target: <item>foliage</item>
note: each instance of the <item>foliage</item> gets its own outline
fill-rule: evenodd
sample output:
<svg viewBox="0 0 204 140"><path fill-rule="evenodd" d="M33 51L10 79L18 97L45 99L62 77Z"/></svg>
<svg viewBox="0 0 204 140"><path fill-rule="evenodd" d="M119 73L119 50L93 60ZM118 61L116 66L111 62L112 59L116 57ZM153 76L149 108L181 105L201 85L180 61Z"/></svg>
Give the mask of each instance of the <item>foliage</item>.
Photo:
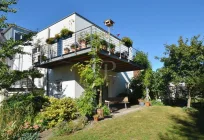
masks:
<svg viewBox="0 0 204 140"><path fill-rule="evenodd" d="M44 106L42 111L40 112L36 118L36 122L42 121L41 122L43 123L41 124L46 123L48 128L52 128L53 127L58 123L62 122L63 121L69 121L75 118L76 116L77 108L76 110L76 105L74 100L70 98L65 98L59 99L51 97L49 100L50 103Z"/></svg>
<svg viewBox="0 0 204 140"><path fill-rule="evenodd" d="M116 46L114 44L110 43L109 45L110 49L115 49Z"/></svg>
<svg viewBox="0 0 204 140"><path fill-rule="evenodd" d="M105 105L102 107L104 116L110 116L110 110L107 105Z"/></svg>
<svg viewBox="0 0 204 140"><path fill-rule="evenodd" d="M73 43L70 47L71 49L75 49L79 47L80 46L76 43Z"/></svg>
<svg viewBox="0 0 204 140"><path fill-rule="evenodd" d="M144 67L142 68L147 69L151 67L150 64L149 60L148 59L148 55L145 53L141 51L137 51L134 58L134 62L138 64L138 65Z"/></svg>
<svg viewBox="0 0 204 140"><path fill-rule="evenodd" d="M39 133L38 132L34 132L32 133L24 133L19 140L37 140L39 137Z"/></svg>
<svg viewBox="0 0 204 140"><path fill-rule="evenodd" d="M56 34L55 37L56 41L57 40L61 39L61 35L60 34Z"/></svg>
<svg viewBox="0 0 204 140"><path fill-rule="evenodd" d="M1 49L0 50L0 80L1 78L0 85L0 90L5 88L9 88L12 84L22 79L27 78L29 76L27 71L25 71L11 70L7 63L3 60L9 59L12 60L14 59L16 54L25 54L30 55L23 51L23 46L31 45L33 45L29 42L32 41L32 37L36 34L31 32L26 35L25 34L21 40L15 41L12 39L4 41L5 42L0 42ZM9 6L13 5L18 3L17 2L16 0L2 0L0 3L0 11L3 12L10 12L15 13L16 11L16 10ZM6 18L5 16L1 16L0 19L0 28L4 28L8 27L9 23L5 23ZM9 25L12 26L16 26L14 25Z"/></svg>
<svg viewBox="0 0 204 140"><path fill-rule="evenodd" d="M80 98L77 103L78 107L79 110L82 115L90 115L92 114L94 109L96 109L96 103L95 99L96 95L96 88L97 88L104 84L104 78L102 74L101 73L101 67L102 61L97 54L97 53L100 48L100 39L98 34L93 34L92 36L93 40L91 41L92 49L89 55L92 56L90 60L89 61L85 61L85 63L79 63L75 64L72 68L77 68L79 76L80 76L80 81L83 85L85 90L81 97Z"/></svg>
<svg viewBox="0 0 204 140"><path fill-rule="evenodd" d="M12 13L16 13L16 9L15 9L12 7L10 7L16 4L17 4L17 0L1 0L0 5L0 11L7 13L10 13L8 12ZM0 20L0 29L5 28L10 24L6 23L5 22L7 19L5 15L1 15Z"/></svg>
<svg viewBox="0 0 204 140"><path fill-rule="evenodd" d="M56 39L54 38L50 38L46 39L46 41L47 44L52 44L56 43Z"/></svg>
<svg viewBox="0 0 204 140"><path fill-rule="evenodd" d="M198 111L198 110L192 107L188 108L190 107L185 107L181 108L184 109L182 110L188 113L194 113Z"/></svg>
<svg viewBox="0 0 204 140"><path fill-rule="evenodd" d="M48 102L48 99L44 96L40 94L36 93L30 93L30 94L23 95L25 94L20 94L14 95L3 101L1 106L0 109L0 137L4 137L11 138L18 136L20 137L20 135L24 133L26 131L31 131L33 130L27 130L27 128L31 129L30 128L30 125L29 127L25 127L25 125L24 123L26 122L30 124L34 122L34 119L44 104ZM36 124L32 125L33 126ZM36 127L35 125L35 127L34 130Z"/></svg>
<svg viewBox="0 0 204 140"><path fill-rule="evenodd" d="M69 36L73 34L74 33L66 28L63 28L60 32L61 34L62 39L63 38L67 38Z"/></svg>
<svg viewBox="0 0 204 140"><path fill-rule="evenodd" d="M151 103L152 106L163 106L164 104L160 101L156 100L152 100Z"/></svg>
<svg viewBox="0 0 204 140"><path fill-rule="evenodd" d="M162 69L163 73L166 77L168 81L174 83L174 84L185 83L187 89L188 95L188 107L190 107L191 101L191 97L194 97L202 93L199 90L199 86L200 88L202 82L201 77L203 77L204 69L204 49L203 40L199 38L201 37L199 36L195 36L191 38L190 43L188 39L184 40L181 36L179 40L178 39L178 44L167 45L165 46L166 50L165 55L164 57L160 58L160 61L164 63L164 67Z"/></svg>
<svg viewBox="0 0 204 140"><path fill-rule="evenodd" d="M132 47L133 43L133 42L130 38L126 37L124 37L120 40L124 43L124 45L128 47Z"/></svg>
<svg viewBox="0 0 204 140"><path fill-rule="evenodd" d="M102 40L101 38L100 43L102 46L106 46L107 48L108 45L107 40L106 42L103 38Z"/></svg>
<svg viewBox="0 0 204 140"><path fill-rule="evenodd" d="M80 117L75 120L73 120L69 122L64 121L58 124L54 130L55 135L60 136L58 135L70 134L75 132L84 128L87 123L88 119L86 117L82 116Z"/></svg>

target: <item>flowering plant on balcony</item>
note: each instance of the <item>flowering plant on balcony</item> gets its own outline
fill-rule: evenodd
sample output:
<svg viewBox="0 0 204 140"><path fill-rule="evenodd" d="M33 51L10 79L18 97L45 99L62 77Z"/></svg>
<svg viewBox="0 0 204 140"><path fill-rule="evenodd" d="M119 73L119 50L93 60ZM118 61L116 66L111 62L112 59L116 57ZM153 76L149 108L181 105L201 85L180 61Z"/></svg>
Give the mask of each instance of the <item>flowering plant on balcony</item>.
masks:
<svg viewBox="0 0 204 140"><path fill-rule="evenodd" d="M60 34L56 34L55 37L55 38L57 41L61 39L61 35Z"/></svg>
<svg viewBox="0 0 204 140"><path fill-rule="evenodd" d="M130 38L126 37L124 37L122 38L122 42L123 42L125 46L130 47L132 47L133 43L133 42Z"/></svg>
<svg viewBox="0 0 204 140"><path fill-rule="evenodd" d="M61 37L64 38L71 37L73 33L73 32L67 29L68 28L63 28L60 33L61 33Z"/></svg>
<svg viewBox="0 0 204 140"><path fill-rule="evenodd" d="M109 46L110 52L113 53L115 52L115 48L116 46L114 44L110 43Z"/></svg>
<svg viewBox="0 0 204 140"><path fill-rule="evenodd" d="M46 41L47 44L52 44L56 43L56 39L54 38L50 38L46 39Z"/></svg>
<svg viewBox="0 0 204 140"><path fill-rule="evenodd" d="M77 43L73 43L70 47L72 51L73 52L77 50L78 48L79 50L79 45Z"/></svg>
<svg viewBox="0 0 204 140"><path fill-rule="evenodd" d="M108 43L106 43L108 42L103 39L101 39L100 42L101 46L99 47L104 50L107 50Z"/></svg>

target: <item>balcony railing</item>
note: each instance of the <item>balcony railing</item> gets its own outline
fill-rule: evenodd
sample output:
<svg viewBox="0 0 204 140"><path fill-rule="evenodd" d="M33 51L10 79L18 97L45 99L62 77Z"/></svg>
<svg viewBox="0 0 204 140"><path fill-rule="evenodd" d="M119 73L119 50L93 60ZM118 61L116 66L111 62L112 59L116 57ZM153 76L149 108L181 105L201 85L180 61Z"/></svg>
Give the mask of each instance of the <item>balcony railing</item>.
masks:
<svg viewBox="0 0 204 140"><path fill-rule="evenodd" d="M47 60L50 60L54 58L62 56L67 54L76 53L78 52L92 47L91 43L96 36L99 37L102 42L106 44L107 45L101 45L101 50L103 50L109 54L110 55L114 55L121 59L133 60L134 57L137 51L137 50L132 47L128 47L123 44L120 39L114 36L109 34L108 32L101 28L92 25L92 26L86 28L73 33L72 35L65 39L61 39L59 40L55 43L51 45L48 44L44 45L40 48L36 49L34 53L33 52L33 57L34 63L39 62L37 63L42 63ZM113 48L115 49L110 49Z"/></svg>

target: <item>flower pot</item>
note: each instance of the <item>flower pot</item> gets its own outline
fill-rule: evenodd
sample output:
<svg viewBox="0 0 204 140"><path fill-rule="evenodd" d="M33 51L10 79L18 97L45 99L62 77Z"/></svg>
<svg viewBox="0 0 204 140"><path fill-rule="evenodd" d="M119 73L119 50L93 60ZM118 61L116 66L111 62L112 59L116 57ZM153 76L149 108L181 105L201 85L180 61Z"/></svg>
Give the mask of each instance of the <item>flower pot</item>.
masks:
<svg viewBox="0 0 204 140"><path fill-rule="evenodd" d="M103 45L102 44L100 48L103 50L107 51L107 46Z"/></svg>
<svg viewBox="0 0 204 140"><path fill-rule="evenodd" d="M150 102L145 102L145 106L149 107L150 106Z"/></svg>
<svg viewBox="0 0 204 140"><path fill-rule="evenodd" d="M71 48L72 52L75 52L77 50L75 48Z"/></svg>
<svg viewBox="0 0 204 140"><path fill-rule="evenodd" d="M111 48L113 49L110 49L111 54L114 54L115 50L115 48Z"/></svg>
<svg viewBox="0 0 204 140"><path fill-rule="evenodd" d="M81 50L81 47L75 48L77 49L77 51Z"/></svg>
<svg viewBox="0 0 204 140"><path fill-rule="evenodd" d="M97 113L99 117L100 118L104 118L104 116L103 109L97 109Z"/></svg>
<svg viewBox="0 0 204 140"><path fill-rule="evenodd" d="M94 122L98 122L98 117L92 117L94 118Z"/></svg>
<svg viewBox="0 0 204 140"><path fill-rule="evenodd" d="M86 41L81 41L80 44L81 48L84 49L82 48L87 48L86 43Z"/></svg>
<svg viewBox="0 0 204 140"><path fill-rule="evenodd" d="M71 51L67 48L64 49L64 54L66 54L70 52Z"/></svg>

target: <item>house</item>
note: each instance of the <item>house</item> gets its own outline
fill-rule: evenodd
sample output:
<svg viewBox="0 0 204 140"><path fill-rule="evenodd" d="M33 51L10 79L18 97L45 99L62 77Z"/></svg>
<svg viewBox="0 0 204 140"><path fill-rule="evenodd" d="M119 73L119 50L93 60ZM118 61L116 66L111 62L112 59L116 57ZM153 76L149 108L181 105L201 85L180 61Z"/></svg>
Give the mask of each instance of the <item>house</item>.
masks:
<svg viewBox="0 0 204 140"><path fill-rule="evenodd" d="M32 55L31 57L32 51L32 46L20 46L22 47L24 52L29 53L27 54L16 54L12 60L8 58L4 60L7 63L11 70L17 70L21 71L30 69L32 66ZM1 32L0 37L0 41L4 41L9 40L12 38L13 40L17 41L21 39L22 39L23 35L34 31L29 30L19 26L15 25L12 25L7 28L3 30L0 31ZM8 90L10 93L15 92L24 92L30 88L31 86L31 80L29 79L23 79L20 81L18 81L11 86ZM41 85L37 87L40 88L44 87ZM40 78L39 80L42 81ZM38 85L40 84L35 84ZM39 79L35 79L37 80Z"/></svg>
<svg viewBox="0 0 204 140"><path fill-rule="evenodd" d="M90 59L91 56L87 54L91 51L92 46L89 44L85 44L80 40L85 38L90 35L97 34L104 41L108 43L108 49L101 49L98 53L99 57L104 61L101 72L108 77L106 83L102 89L103 95L103 99L110 97L114 97L121 93L126 91L128 87L130 81L134 74L133 71L142 69L136 63L132 61L134 57L136 50L132 47L128 47L122 44L120 39L114 35L110 34L105 30L77 13L74 13L70 15L38 32L34 40L33 45L34 43L32 58L33 56L33 66L42 69L45 75L46 85L44 85L44 89L47 90L47 94L53 96L62 95L67 97L78 98L82 94L84 90L83 86L80 82L80 78L78 74L77 70L72 71L70 70L73 65L79 62L83 62ZM61 30L66 28L70 31L68 36L61 38L58 36ZM109 50L109 46L116 47L113 53L110 48ZM52 39L56 36L58 39L54 40ZM43 82L38 82L42 84Z"/></svg>

